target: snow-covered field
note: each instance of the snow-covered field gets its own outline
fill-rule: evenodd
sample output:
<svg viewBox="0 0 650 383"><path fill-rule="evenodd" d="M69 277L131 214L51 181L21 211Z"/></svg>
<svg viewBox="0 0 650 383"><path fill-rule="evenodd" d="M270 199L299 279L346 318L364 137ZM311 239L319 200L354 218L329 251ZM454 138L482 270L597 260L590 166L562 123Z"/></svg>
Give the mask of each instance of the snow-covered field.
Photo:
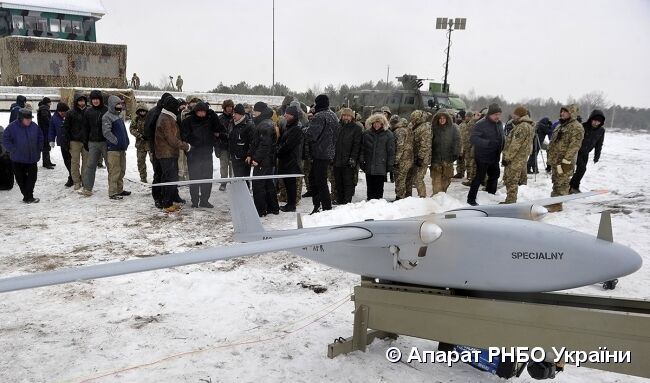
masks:
<svg viewBox="0 0 650 383"><path fill-rule="evenodd" d="M359 277L281 252L266 255L10 293L0 295L0 382L221 382L244 381L419 382L423 381L496 382L499 378L458 363L452 368L436 364L390 364L385 358L385 350L393 344L404 350L417 345L423 350L435 350L436 343L403 336L392 342L375 341L366 353L356 352L329 360L325 348L334 338L351 336L353 303L348 298ZM214 188L211 200L216 209L184 209L177 215L165 215L153 207L148 188L129 180L138 180L134 147L128 151L125 187L134 193L122 201L108 200L105 168L98 170L95 195L87 199L62 186L67 176L58 147L53 152L54 171L40 168L35 194L42 201L35 205L23 205L18 188L0 194L0 277L231 244L231 229L226 194ZM582 190L609 188L612 193L565 204L565 211L547 216L544 221L596 235L600 210L612 209L615 241L634 247L646 260L639 272L621 279L616 291L606 292L596 285L573 290L577 293L634 298L650 298L650 203L645 199L650 189L650 178L646 166L650 149L650 135L608 133L600 163L590 163ZM355 204L304 218L305 226L350 222L370 218L395 218L418 215L464 206L467 189L454 179L448 194L425 199L412 198L392 203L384 201L362 202L366 187L361 174ZM569 367L554 380L558 382L581 382L642 381L636 378L584 368ZM550 177L540 173L520 189L519 201L547 197L551 191ZM263 222L267 228L284 229L295 228L295 214L264 217ZM495 197L480 192L478 202L482 204L501 202L506 196L502 188ZM302 285L325 286L328 291L318 294ZM305 214L311 210L311 201L303 201L298 209ZM387 183L386 199L394 200L393 186ZM181 195L189 199L188 189L181 189ZM532 382L525 372L520 381ZM220 174L215 160L215 178Z"/></svg>

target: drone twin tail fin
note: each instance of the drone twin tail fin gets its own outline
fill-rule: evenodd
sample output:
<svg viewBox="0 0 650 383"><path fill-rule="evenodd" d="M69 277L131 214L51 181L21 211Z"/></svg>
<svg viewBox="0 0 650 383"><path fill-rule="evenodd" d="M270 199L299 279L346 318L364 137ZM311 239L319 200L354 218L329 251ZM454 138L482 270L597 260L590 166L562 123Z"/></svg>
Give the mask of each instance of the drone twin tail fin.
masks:
<svg viewBox="0 0 650 383"><path fill-rule="evenodd" d="M246 181L239 180L231 182L228 192L229 202L234 232L234 239L238 241L245 241L253 240L256 238L245 238L252 235L255 236L266 231L262 225L251 197L249 191Z"/></svg>

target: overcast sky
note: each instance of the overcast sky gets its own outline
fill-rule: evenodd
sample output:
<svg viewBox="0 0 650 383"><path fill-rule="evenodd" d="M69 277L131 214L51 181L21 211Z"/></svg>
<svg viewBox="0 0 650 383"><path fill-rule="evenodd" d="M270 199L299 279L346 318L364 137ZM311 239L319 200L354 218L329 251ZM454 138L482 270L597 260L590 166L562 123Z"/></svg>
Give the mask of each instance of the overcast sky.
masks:
<svg viewBox="0 0 650 383"><path fill-rule="evenodd" d="M299 91L316 86L355 84L370 80L386 79L388 64L391 78L406 73L443 82L446 33L435 29L435 17L467 17L467 30L453 32L449 76L452 92L466 93L472 90L479 95L501 95L511 101L540 97L563 101L593 91L603 91L609 100L622 105L650 107L650 0L402 0L331 0L325 1L275 0L275 80ZM244 80L250 84L272 84L272 0L222 1L166 0L146 1L102 0L107 13L97 24L98 42L128 44L128 78L137 71L142 81L159 85L161 77L182 74L185 90L204 91L214 88L221 81L229 85Z"/></svg>

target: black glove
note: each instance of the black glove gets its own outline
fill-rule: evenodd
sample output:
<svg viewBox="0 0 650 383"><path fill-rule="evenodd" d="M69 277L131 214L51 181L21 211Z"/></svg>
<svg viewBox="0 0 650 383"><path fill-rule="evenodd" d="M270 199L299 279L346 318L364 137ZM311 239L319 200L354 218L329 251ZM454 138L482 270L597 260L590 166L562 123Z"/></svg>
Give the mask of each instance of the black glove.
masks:
<svg viewBox="0 0 650 383"><path fill-rule="evenodd" d="M356 160L352 159L349 159L348 163L348 167L353 169L356 168L357 163Z"/></svg>
<svg viewBox="0 0 650 383"><path fill-rule="evenodd" d="M596 163L599 161L600 155L595 155L593 159L593 162Z"/></svg>
<svg viewBox="0 0 650 383"><path fill-rule="evenodd" d="M416 166L418 167L422 167L423 165L423 160L420 158L416 158L415 163Z"/></svg>
<svg viewBox="0 0 650 383"><path fill-rule="evenodd" d="M504 166L505 167L509 165L510 163L510 161L508 161L504 159L503 159L501 163L503 167Z"/></svg>

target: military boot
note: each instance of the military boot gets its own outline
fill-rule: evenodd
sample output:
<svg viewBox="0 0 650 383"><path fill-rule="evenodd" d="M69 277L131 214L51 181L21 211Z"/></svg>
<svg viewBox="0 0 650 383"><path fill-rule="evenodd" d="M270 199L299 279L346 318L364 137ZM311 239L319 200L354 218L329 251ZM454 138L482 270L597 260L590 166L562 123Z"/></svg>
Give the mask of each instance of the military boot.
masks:
<svg viewBox="0 0 650 383"><path fill-rule="evenodd" d="M562 203L557 203L555 204L547 205L546 207L549 213L555 212L559 212L563 210L563 208Z"/></svg>

